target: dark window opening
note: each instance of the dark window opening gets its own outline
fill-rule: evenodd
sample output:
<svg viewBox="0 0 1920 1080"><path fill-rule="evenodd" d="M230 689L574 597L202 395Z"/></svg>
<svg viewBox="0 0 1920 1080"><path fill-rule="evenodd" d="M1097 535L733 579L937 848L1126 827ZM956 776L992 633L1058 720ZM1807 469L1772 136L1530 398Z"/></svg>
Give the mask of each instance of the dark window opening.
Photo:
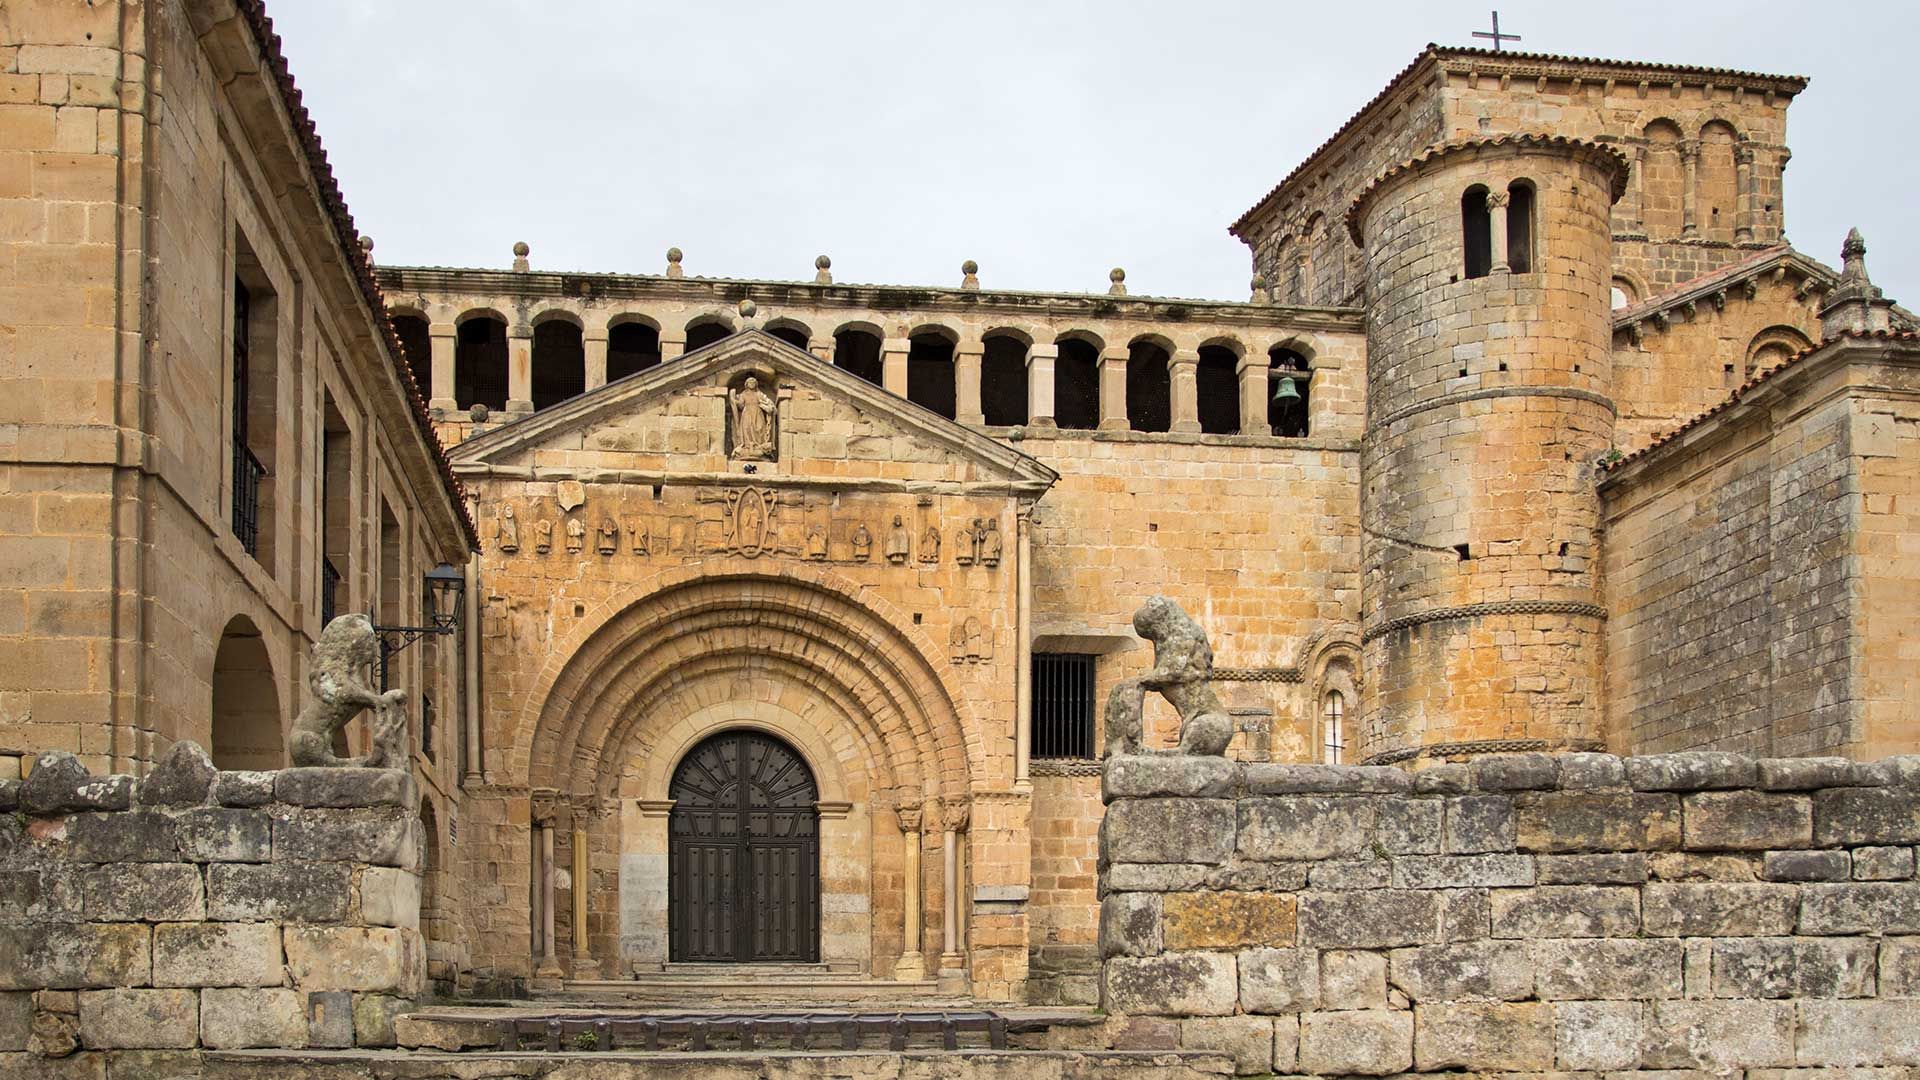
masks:
<svg viewBox="0 0 1920 1080"><path fill-rule="evenodd" d="M986 425L1003 426L1021 425L1028 422L1030 405L1026 344L1018 339L1002 335L987 338L983 344L981 384L981 402Z"/></svg>
<svg viewBox="0 0 1920 1080"><path fill-rule="evenodd" d="M508 391L508 355L505 324L489 317L477 317L461 323L457 333L455 367L455 397L459 408L466 409L480 403L497 412L505 411Z"/></svg>
<svg viewBox="0 0 1920 1080"><path fill-rule="evenodd" d="M1465 276L1470 279L1486 276L1492 270L1490 221L1487 192L1484 188L1476 187L1467 191L1462 198L1462 223L1464 238Z"/></svg>
<svg viewBox="0 0 1920 1080"><path fill-rule="evenodd" d="M658 331L651 326L641 323L624 323L610 328L608 339L607 380L611 381L644 371L661 363L661 356Z"/></svg>
<svg viewBox="0 0 1920 1080"><path fill-rule="evenodd" d="M232 531L241 546L263 566L273 568L274 473L280 428L278 415L277 364L278 331L277 298L252 251L242 242L237 253L230 346L232 358L231 447Z"/></svg>
<svg viewBox="0 0 1920 1080"><path fill-rule="evenodd" d="M1303 355L1292 350L1277 347L1269 352L1270 368L1267 411L1268 425L1274 435L1282 437L1304 437L1309 434L1309 418L1310 370L1308 361ZM1283 381L1291 382L1291 393L1282 393Z"/></svg>
<svg viewBox="0 0 1920 1080"><path fill-rule="evenodd" d="M1199 350L1196 378L1198 417L1203 434L1232 434L1240 432L1240 399L1237 369L1238 359L1231 350L1221 346L1203 346Z"/></svg>
<svg viewBox="0 0 1920 1080"><path fill-rule="evenodd" d="M1531 273L1533 260L1534 188L1526 181L1515 181L1509 188L1509 202L1506 210L1507 218L1508 263L1512 274Z"/></svg>
<svg viewBox="0 0 1920 1080"><path fill-rule="evenodd" d="M1094 731L1095 713L1095 655L1035 653L1032 658L1032 700L1031 757L1035 759L1092 758L1095 754Z"/></svg>
<svg viewBox="0 0 1920 1080"><path fill-rule="evenodd" d="M883 366L881 356L881 339L877 336L861 330L846 330L835 335L834 364L839 367L875 385L883 385Z"/></svg>
<svg viewBox="0 0 1920 1080"><path fill-rule="evenodd" d="M533 404L537 412L585 392L585 357L580 327L558 319L546 321L535 328L532 346L532 370L531 387Z"/></svg>
<svg viewBox="0 0 1920 1080"><path fill-rule="evenodd" d="M690 352L719 341L731 335L732 331L726 324L718 322L705 322L688 327L686 334L685 351Z"/></svg>
<svg viewBox="0 0 1920 1080"><path fill-rule="evenodd" d="M1092 343L1077 338L1059 341L1055 373L1055 420L1059 427L1069 429L1094 429L1099 424L1099 351Z"/></svg>
<svg viewBox="0 0 1920 1080"><path fill-rule="evenodd" d="M908 360L908 375L907 396L909 400L949 419L955 418L956 400L952 343L937 334L922 334L911 339Z"/></svg>
<svg viewBox="0 0 1920 1080"><path fill-rule="evenodd" d="M402 348L403 358L415 382L418 391L423 398L431 396L432 376L431 339L427 321L418 315L392 315L391 321Z"/></svg>
<svg viewBox="0 0 1920 1080"><path fill-rule="evenodd" d="M1135 343L1130 347L1126 370L1126 397L1128 421L1131 429L1146 432L1167 432L1171 423L1170 382L1167 351L1157 345L1145 341Z"/></svg>
<svg viewBox="0 0 1920 1080"><path fill-rule="evenodd" d="M351 508L352 482L352 436L331 395L323 391L323 433L321 491L322 514L320 607L322 628L338 614L343 600L341 582L350 563L353 535Z"/></svg>
<svg viewBox="0 0 1920 1080"><path fill-rule="evenodd" d="M807 348L809 337L806 331L800 328L788 325L783 325L768 330L770 335L803 351Z"/></svg>

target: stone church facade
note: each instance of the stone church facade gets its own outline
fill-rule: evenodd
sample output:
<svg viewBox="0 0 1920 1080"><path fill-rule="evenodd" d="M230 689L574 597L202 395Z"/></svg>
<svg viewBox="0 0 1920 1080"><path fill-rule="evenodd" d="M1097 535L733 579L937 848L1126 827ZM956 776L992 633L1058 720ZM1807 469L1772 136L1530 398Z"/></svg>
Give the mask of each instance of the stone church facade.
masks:
<svg viewBox="0 0 1920 1080"><path fill-rule="evenodd" d="M1120 270L1096 293L1002 292L971 262L953 287L838 284L824 255L810 280L701 278L676 249L659 275L540 271L523 243L508 270L378 266L347 215L262 10L249 0L174 0L143 5L24 4L0 23L0 207L26 234L0 273L0 330L11 334L5 588L12 615L0 620L0 751L72 750L102 767L140 772L182 738L207 743L222 767L272 767L325 612L373 610L383 626L420 627L453 597L422 577L440 564L459 577L457 620L395 652L388 679L414 694L429 974L445 991L651 991L763 981L828 994L1080 1003L1096 994L1100 702L1152 659L1130 619L1146 595L1170 595L1208 628L1238 759L1407 765L1511 750L1711 750L1872 758L1914 749L1910 678L1916 347L1909 316L1872 287L1856 237L1837 271L1785 243L1786 111L1806 80L1717 69L1430 47L1236 223L1255 272L1246 302L1133 296ZM1174 716L1149 715L1149 742L1171 745Z"/></svg>

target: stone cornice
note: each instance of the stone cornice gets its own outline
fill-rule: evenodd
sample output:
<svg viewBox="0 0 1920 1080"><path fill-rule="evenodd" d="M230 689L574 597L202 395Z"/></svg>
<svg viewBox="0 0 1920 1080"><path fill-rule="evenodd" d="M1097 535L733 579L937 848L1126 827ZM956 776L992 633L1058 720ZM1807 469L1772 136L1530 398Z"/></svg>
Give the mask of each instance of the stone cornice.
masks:
<svg viewBox="0 0 1920 1080"><path fill-rule="evenodd" d="M620 299L707 303L730 307L750 298L768 315L785 308L922 313L978 313L1058 319L1105 319L1266 327L1334 332L1364 333L1364 312L1358 308L1289 306L1181 298L857 284L814 284L809 282L596 273L525 272L443 267L382 266L376 269L380 283L392 297L412 293L566 299Z"/></svg>

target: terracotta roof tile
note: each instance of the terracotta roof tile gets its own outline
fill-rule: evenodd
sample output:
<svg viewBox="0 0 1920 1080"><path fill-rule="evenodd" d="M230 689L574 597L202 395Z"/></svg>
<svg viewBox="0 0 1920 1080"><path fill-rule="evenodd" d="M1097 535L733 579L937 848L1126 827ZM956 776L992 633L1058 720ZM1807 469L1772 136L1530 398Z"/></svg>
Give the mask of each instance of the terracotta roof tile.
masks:
<svg viewBox="0 0 1920 1080"><path fill-rule="evenodd" d="M330 219L346 263L383 334L388 361L400 379L416 424L435 459L437 469L471 546L479 547L478 530L467 509L464 487L455 475L434 427L424 398L405 359L403 349L387 315L384 298L365 252L361 249L357 229L334 176L316 128L296 86L262 0L239 0L238 6L262 52L300 143L319 198Z"/></svg>

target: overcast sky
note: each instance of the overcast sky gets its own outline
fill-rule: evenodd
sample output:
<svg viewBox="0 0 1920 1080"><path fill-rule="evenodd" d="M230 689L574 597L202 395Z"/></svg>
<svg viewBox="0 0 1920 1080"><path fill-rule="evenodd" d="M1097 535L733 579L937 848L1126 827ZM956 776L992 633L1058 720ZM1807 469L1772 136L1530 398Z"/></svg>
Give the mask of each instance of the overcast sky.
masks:
<svg viewBox="0 0 1920 1080"><path fill-rule="evenodd" d="M683 247L688 274L811 280L815 255L830 254L837 281L957 285L963 259L977 259L986 287L1103 292L1109 267L1124 266L1133 293L1245 300L1249 256L1224 230L1429 43L1468 44L1489 23L1486 2L1299 3L1214 0L1037 0L762 2L755 0L268 0L268 8L352 210L382 263L507 267L513 241L528 241L535 269L660 273L668 246ZM1895 299L1920 307L1920 218L1910 177L1920 133L1911 86L1920 4L1775 1L1616 0L1609 3L1506 3L1501 24L1529 50L1803 74L1813 81L1788 114L1787 231L1795 246L1832 266L1850 224L1866 233L1875 280Z"/></svg>

